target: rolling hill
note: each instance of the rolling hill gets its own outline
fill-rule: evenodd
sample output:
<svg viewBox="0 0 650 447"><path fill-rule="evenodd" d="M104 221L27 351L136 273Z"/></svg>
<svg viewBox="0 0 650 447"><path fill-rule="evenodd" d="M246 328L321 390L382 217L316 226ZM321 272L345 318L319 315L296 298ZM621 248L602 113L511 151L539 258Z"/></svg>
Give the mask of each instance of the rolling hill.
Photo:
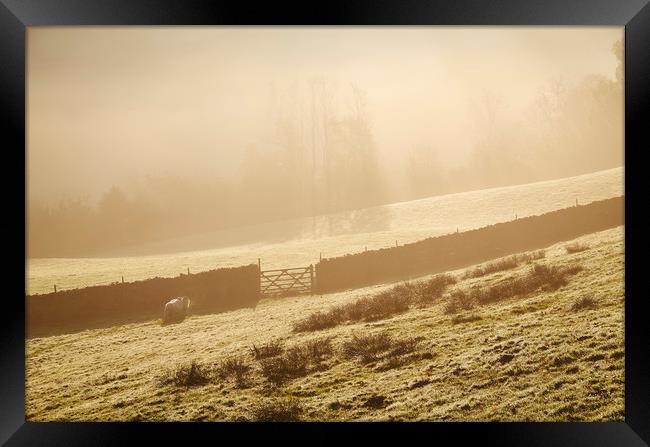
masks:
<svg viewBox="0 0 650 447"><path fill-rule="evenodd" d="M376 318L345 321L323 330L295 332L296 323L315 313L323 312L392 290L397 284L385 284L326 295L264 300L255 308L213 315L191 316L178 325L161 326L159 320L27 340L26 413L27 421L160 420L392 420L499 421L622 421L624 417L624 230L623 226L577 238L567 251L568 242L547 247L543 257L500 271L468 274L476 268L447 272L458 280L438 298L424 305L413 305ZM568 277L550 289L544 282L514 296L505 295L467 310L449 312L449 302L460 293L481 289L507 290L504 285L530 277L537 264L572 272ZM279 343L279 352L266 352L267 359L254 359L264 348ZM287 380L276 382L271 373L289 367ZM354 356L369 347L380 354L365 360ZM390 341L384 349L362 340L366 337Z"/></svg>
<svg viewBox="0 0 650 447"><path fill-rule="evenodd" d="M175 276L189 268L192 272L257 263L260 257L263 269L309 265L318 261L320 256L331 257L399 244L407 243L433 236L472 229L515 218L539 214L573 205L577 200L581 204L623 195L624 175L622 167L564 179L440 196L312 218L290 220L184 238L131 248L129 253L121 253L117 256L99 258L71 258L27 259L26 294L52 292L54 284L60 290L121 281L122 275L127 282L158 276ZM228 242L240 245L225 246Z"/></svg>

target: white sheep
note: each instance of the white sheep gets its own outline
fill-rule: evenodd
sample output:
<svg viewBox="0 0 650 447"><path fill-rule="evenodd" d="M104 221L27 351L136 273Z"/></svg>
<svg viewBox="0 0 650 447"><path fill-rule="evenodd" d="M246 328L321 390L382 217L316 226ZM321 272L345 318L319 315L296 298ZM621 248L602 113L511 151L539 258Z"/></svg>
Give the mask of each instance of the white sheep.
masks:
<svg viewBox="0 0 650 447"><path fill-rule="evenodd" d="M190 305L190 300L187 296L175 298L171 300L165 304L163 319L163 323L178 322L183 321L187 315L188 309Z"/></svg>

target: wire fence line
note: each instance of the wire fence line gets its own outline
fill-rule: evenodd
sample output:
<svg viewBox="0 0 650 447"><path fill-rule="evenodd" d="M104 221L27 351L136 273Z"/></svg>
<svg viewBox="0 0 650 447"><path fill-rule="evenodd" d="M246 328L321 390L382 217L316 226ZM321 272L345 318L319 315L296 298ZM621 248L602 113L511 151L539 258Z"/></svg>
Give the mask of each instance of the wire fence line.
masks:
<svg viewBox="0 0 650 447"><path fill-rule="evenodd" d="M86 283L75 286L68 286L62 287L58 284L53 284L51 289L55 293L65 291L73 290L81 288L101 286L114 285L120 284L128 282L122 274L119 280L106 280L98 282L93 282L90 284L86 284ZM188 267L186 271L179 274L179 276L192 274L189 267ZM153 277L148 277L146 278L135 279L134 281L140 281L150 279ZM171 278L175 277L171 275L169 276L155 276L157 277L162 277ZM200 272L192 272L195 273L202 273ZM48 291L43 293L49 293Z"/></svg>

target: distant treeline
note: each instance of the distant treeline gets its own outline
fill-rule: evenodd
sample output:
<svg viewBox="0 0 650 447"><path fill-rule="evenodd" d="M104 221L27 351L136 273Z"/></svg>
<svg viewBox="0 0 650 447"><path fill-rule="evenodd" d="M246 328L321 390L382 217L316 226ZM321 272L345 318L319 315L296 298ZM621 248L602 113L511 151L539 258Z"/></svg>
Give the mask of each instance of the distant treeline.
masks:
<svg viewBox="0 0 650 447"><path fill-rule="evenodd" d="M28 257L70 257L111 255L123 248L154 242L226 229L237 229L250 225L352 210L422 197L572 176L623 165L623 133L622 44L618 41L613 50L619 61L616 80L597 75L587 78L574 85L555 81L541 91L521 116L507 119L506 105L499 96L486 95L475 103L479 136L470 153L459 165L451 164L446 154L457 149L435 141L403 141L409 156L396 168L406 176L386 175L378 155L378 146L367 107L366 93L353 86L346 96L337 95L329 82L314 80L274 107L272 134L247 146L238 171L231 180L184 178L171 175L139 178L136 185L121 185L110 188L96 201L74 198L48 203L29 198L27 219Z"/></svg>
<svg viewBox="0 0 650 447"><path fill-rule="evenodd" d="M592 75L573 83L555 79L541 89L520 115L508 118L508 105L499 94L488 93L476 99L473 109L479 138L474 141L473 149L466 161L456 166L446 164L444 157L449 148L434 141L421 141L410 148L407 170L411 185L411 196L391 197L394 201L523 183L580 175L623 165L623 133L624 127L623 102L623 41L617 41L611 49L618 61L615 79L599 75Z"/></svg>
<svg viewBox="0 0 650 447"><path fill-rule="evenodd" d="M161 317L165 303L176 296L189 296L192 301L192 313L198 314L224 311L247 307L254 307L260 298L258 265L251 265L235 268L225 268L171 278L154 278L140 281L89 287L26 297L26 325L28 337L35 337L96 327L101 327L138 321L144 321Z"/></svg>
<svg viewBox="0 0 650 447"><path fill-rule="evenodd" d="M324 293L374 284L426 274L453 270L514 253L542 248L555 243L624 224L624 196L573 207L493 225L470 231L431 238L397 247L375 250L323 260L316 265L316 289L318 293Z"/></svg>
<svg viewBox="0 0 650 447"><path fill-rule="evenodd" d="M267 140L246 146L238 173L230 181L218 178L200 179L169 175L143 177L131 186L115 186L104 193L96 203L80 198L65 199L56 204L28 200L28 257L59 257L102 256L106 251L156 241L230 228L362 208L385 203L384 189L376 155L376 146L365 104L365 92L353 87L347 98L338 98L326 82L316 82L309 85L312 93L299 98L309 106L310 113L305 113L291 101L283 106L278 105L273 123L273 133Z"/></svg>

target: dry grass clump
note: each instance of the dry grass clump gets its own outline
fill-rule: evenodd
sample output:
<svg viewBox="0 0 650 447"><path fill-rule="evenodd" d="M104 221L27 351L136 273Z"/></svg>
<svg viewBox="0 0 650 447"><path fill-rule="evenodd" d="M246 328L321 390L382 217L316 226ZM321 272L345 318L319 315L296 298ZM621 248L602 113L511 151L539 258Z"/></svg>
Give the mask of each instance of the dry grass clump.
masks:
<svg viewBox="0 0 650 447"><path fill-rule="evenodd" d="M293 328L294 332L305 332L321 330L331 328L346 322L369 321L374 321L390 317L406 311L412 304L428 304L440 298L447 286L457 281L453 276L446 274L440 274L428 280L416 283L403 283L381 292L373 296L364 297L351 303L335 307L326 312L316 312L295 323Z"/></svg>
<svg viewBox="0 0 650 447"><path fill-rule="evenodd" d="M546 257L546 250L544 249L540 249L542 250L538 250L523 254L522 256L525 258L526 262L536 260L542 259Z"/></svg>
<svg viewBox="0 0 650 447"><path fill-rule="evenodd" d="M389 357L394 357L401 356L415 352L416 349L423 337L411 337L392 341L392 346L390 350L387 355Z"/></svg>
<svg viewBox="0 0 650 447"><path fill-rule="evenodd" d="M346 308L348 320L353 321L374 321L388 317L406 311L409 307L410 301L410 297L405 293L406 289L402 288L393 288L371 297L365 297L350 304Z"/></svg>
<svg viewBox="0 0 650 447"><path fill-rule="evenodd" d="M281 354L284 350L284 346L282 340L275 340L257 347L254 343L250 350L251 354L256 361L262 359L276 356Z"/></svg>
<svg viewBox="0 0 650 447"><path fill-rule="evenodd" d="M461 289L457 289L450 292L449 299L445 306L445 314L453 314L457 313L462 310L469 310L475 307L476 303L476 299L473 292L468 293L467 291Z"/></svg>
<svg viewBox="0 0 650 447"><path fill-rule="evenodd" d="M534 264L527 274L520 277L510 278L489 286L472 288L468 291L456 290L451 293L445 307L445 313L454 315L462 310L471 310L477 305L485 305L513 297L528 294L540 289L544 291L554 291L568 284L568 276L573 275L583 270L581 265L573 265L566 267L549 266L541 264Z"/></svg>
<svg viewBox="0 0 650 447"><path fill-rule="evenodd" d="M247 387L250 381L251 365L247 363L240 357L232 357L221 362L216 372L217 376L222 379L234 378L235 382L237 388L243 388Z"/></svg>
<svg viewBox="0 0 650 447"><path fill-rule="evenodd" d="M418 286L416 296L416 300L418 304L425 305L430 304L441 298L444 292L449 285L456 284L457 280L455 277L449 274L439 274L428 280L418 283Z"/></svg>
<svg viewBox="0 0 650 447"><path fill-rule="evenodd" d="M307 355L309 359L313 364L317 364L323 361L330 356L333 355L334 351L332 344L332 337L325 337L327 338L322 338L308 341L302 346Z"/></svg>
<svg viewBox="0 0 650 447"><path fill-rule="evenodd" d="M525 277L526 282L521 286L521 290L518 294L527 293L536 290L540 288L545 291L553 291L568 284L568 276L576 274L583 270L582 266L577 264L565 267L560 267L535 264L531 272Z"/></svg>
<svg viewBox="0 0 650 447"><path fill-rule="evenodd" d="M579 266L573 266L566 268L535 264L527 274L521 277L513 278L507 280L488 287L474 289L473 294L476 300L480 304L488 304L512 297L527 294L535 291L541 288L543 291L554 291L568 284L568 276L576 273L583 269Z"/></svg>
<svg viewBox="0 0 650 447"><path fill-rule="evenodd" d="M396 340L386 333L380 333L378 334L360 335L356 334L349 340L343 343L342 348L343 355L347 358L357 358L363 363L369 363L377 361L384 357L391 358L402 356L414 352L421 338L411 338Z"/></svg>
<svg viewBox="0 0 650 447"><path fill-rule="evenodd" d="M161 385L170 385L182 387L186 387L203 385L209 382L211 377L211 369L207 366L201 364L194 360L187 364L182 364L166 372L159 380Z"/></svg>
<svg viewBox="0 0 650 447"><path fill-rule="evenodd" d="M495 272L507 270L515 268L519 265L516 256L512 256L505 258L487 263L486 263L466 272L464 276L465 279L472 278L481 277Z"/></svg>
<svg viewBox="0 0 650 447"><path fill-rule="evenodd" d="M299 421L300 417L304 410L302 405L294 398L280 398L266 401L259 404L254 407L252 413L252 418L254 421L265 422L292 422Z"/></svg>
<svg viewBox="0 0 650 447"><path fill-rule="evenodd" d="M567 254L571 254L580 252L588 250L590 248L589 245L582 243L578 242L574 242L564 246L564 248Z"/></svg>
<svg viewBox="0 0 650 447"><path fill-rule="evenodd" d="M366 408L376 409L380 409L385 407L390 404L391 401L383 395L374 395L366 400L362 406Z"/></svg>
<svg viewBox="0 0 650 447"><path fill-rule="evenodd" d="M392 338L386 333L378 333L380 334L360 335L354 334L353 337L342 345L342 351L345 357L350 358L359 358L362 362L367 363L378 360L378 356L391 348L392 344Z"/></svg>
<svg viewBox="0 0 650 447"><path fill-rule="evenodd" d="M322 330L334 327L342 323L345 320L341 318L333 311L337 308L327 312L316 312L311 314L307 317L295 323L293 327L293 332L305 332Z"/></svg>
<svg viewBox="0 0 650 447"><path fill-rule="evenodd" d="M597 307L597 303L596 302L593 298L589 297L582 297L574 302L570 309L573 311L578 311L586 309L593 309Z"/></svg>
<svg viewBox="0 0 650 447"><path fill-rule="evenodd" d="M281 385L294 378L305 376L314 370L321 369L322 363L333 355L334 353L331 337L311 340L301 345L294 346L284 351L281 355L260 359L259 362L262 374L269 382L276 386Z"/></svg>
<svg viewBox="0 0 650 447"><path fill-rule="evenodd" d="M259 360L262 375L271 383L277 386L283 384L291 379L304 376L308 374L308 369L309 359L304 350L298 345L286 350L282 355Z"/></svg>
<svg viewBox="0 0 650 447"><path fill-rule="evenodd" d="M532 252L513 255L483 264L473 269L467 271L464 276L465 279L480 277L500 271L503 271L515 268L523 263L544 258L546 254L545 250L538 250Z"/></svg>

